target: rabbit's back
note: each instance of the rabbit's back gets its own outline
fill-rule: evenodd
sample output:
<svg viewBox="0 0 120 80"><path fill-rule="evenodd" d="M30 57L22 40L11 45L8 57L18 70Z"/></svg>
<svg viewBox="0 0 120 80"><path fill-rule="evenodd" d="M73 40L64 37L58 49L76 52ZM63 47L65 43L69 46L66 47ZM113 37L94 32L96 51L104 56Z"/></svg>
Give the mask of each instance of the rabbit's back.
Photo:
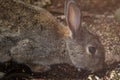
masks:
<svg viewBox="0 0 120 80"><path fill-rule="evenodd" d="M8 51L13 60L20 62L26 62L40 63L40 64L45 63L45 64L56 63L64 61L68 61L67 60L61 59L61 61L59 61L59 58L63 57L67 57L67 53L65 46L65 42L64 41L63 36L68 34L66 29L62 28L65 27L57 21L50 13L45 10L41 8L26 6L23 4L18 3L12 0L5 0L0 2L0 11L3 13L0 13L1 24L1 30L0 28L3 37L10 37L14 40L9 44L14 44L10 46L8 50ZM0 53L4 56L5 52L4 53ZM6 45L5 43L4 45ZM4 59L6 59L5 57ZM69 58L65 58L67 59ZM6 50L6 47L5 48Z"/></svg>

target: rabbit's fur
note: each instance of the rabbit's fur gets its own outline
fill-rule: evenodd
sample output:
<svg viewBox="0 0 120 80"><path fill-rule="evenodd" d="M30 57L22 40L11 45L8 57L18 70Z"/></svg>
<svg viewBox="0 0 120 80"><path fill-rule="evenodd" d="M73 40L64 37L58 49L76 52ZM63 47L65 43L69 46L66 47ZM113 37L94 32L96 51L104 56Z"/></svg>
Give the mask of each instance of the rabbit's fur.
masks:
<svg viewBox="0 0 120 80"><path fill-rule="evenodd" d="M29 5L26 5L18 0L1 0L0 3L0 33L1 31L0 38L0 58L1 56L0 61L3 62L11 60L21 63L27 64L34 71L39 71L39 69L43 66L47 69L48 69L50 65L54 64L65 63L75 66L77 69L81 69L81 68L93 71L98 71L98 70L103 68L104 64L104 57L105 57L104 53L104 49L97 36L92 34L85 29L86 28L81 26L81 13L77 4L72 0L67 0L66 2L65 13L68 26L69 27L67 27L63 25L54 18L48 11L44 10L44 9Z"/></svg>
<svg viewBox="0 0 120 80"><path fill-rule="evenodd" d="M119 62L120 62L120 22L116 20L113 13L108 15L108 14L105 13L103 16L103 14L101 15L102 14L97 14L97 16L90 16L85 18L87 19L83 18L85 19L85 23L89 23L85 26L87 26L88 30L92 33L99 35L99 38L103 45L104 45L105 51L105 62L108 66L114 63Z"/></svg>

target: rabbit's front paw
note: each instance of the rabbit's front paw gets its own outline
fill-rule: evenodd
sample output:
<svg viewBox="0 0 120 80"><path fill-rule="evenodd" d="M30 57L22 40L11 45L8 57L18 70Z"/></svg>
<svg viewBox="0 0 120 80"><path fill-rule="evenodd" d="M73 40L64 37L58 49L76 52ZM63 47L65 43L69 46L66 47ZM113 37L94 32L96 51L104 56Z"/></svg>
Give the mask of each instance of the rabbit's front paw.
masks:
<svg viewBox="0 0 120 80"><path fill-rule="evenodd" d="M33 64L30 65L29 63L28 65L32 71L33 72L43 72L48 71L52 68L48 65L45 65Z"/></svg>

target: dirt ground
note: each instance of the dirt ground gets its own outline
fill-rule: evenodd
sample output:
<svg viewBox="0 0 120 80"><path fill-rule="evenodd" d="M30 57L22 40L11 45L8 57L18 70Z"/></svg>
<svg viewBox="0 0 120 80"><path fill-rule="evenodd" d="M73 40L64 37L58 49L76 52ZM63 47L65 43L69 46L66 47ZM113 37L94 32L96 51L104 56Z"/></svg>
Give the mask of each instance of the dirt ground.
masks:
<svg viewBox="0 0 120 80"><path fill-rule="evenodd" d="M79 4L81 8L82 6L82 11L88 11L93 12L104 13L106 11L112 11L119 7L120 1L118 0L76 0ZM57 9L59 12L62 8L63 11L64 5L64 1L66 0L22 0L22 1L35 5L42 7L47 7L47 9L52 9L54 12L54 9Z"/></svg>

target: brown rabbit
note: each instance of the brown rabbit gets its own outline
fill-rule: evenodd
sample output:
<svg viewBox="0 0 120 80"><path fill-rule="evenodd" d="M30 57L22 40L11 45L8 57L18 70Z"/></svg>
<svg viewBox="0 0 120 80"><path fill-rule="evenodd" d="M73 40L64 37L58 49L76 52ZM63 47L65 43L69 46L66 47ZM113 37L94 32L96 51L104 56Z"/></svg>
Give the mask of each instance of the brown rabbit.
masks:
<svg viewBox="0 0 120 80"><path fill-rule="evenodd" d="M24 3L19 0L1 0L0 3L0 12L1 10L0 17L0 21L1 21L0 25L1 29L0 30L1 34L0 35L3 37L0 37L1 43L4 46L0 46L0 55L4 58L0 58L0 62L1 60L3 62L11 59L19 63L23 63L28 65L34 71L39 71L43 65L47 70L50 66L50 65L55 64L66 63L74 66L78 69L84 69L93 71L97 71L103 68L104 64L104 58L105 56L103 47L97 36L92 34L88 31L87 32L86 28L81 25L81 12L78 5L77 4L74 0L66 0L65 10L65 14L68 26L69 27L66 27L59 22L47 11L41 8L39 8L35 6L29 5ZM6 42L7 43L3 43L1 42ZM5 56L3 55L6 54Z"/></svg>

